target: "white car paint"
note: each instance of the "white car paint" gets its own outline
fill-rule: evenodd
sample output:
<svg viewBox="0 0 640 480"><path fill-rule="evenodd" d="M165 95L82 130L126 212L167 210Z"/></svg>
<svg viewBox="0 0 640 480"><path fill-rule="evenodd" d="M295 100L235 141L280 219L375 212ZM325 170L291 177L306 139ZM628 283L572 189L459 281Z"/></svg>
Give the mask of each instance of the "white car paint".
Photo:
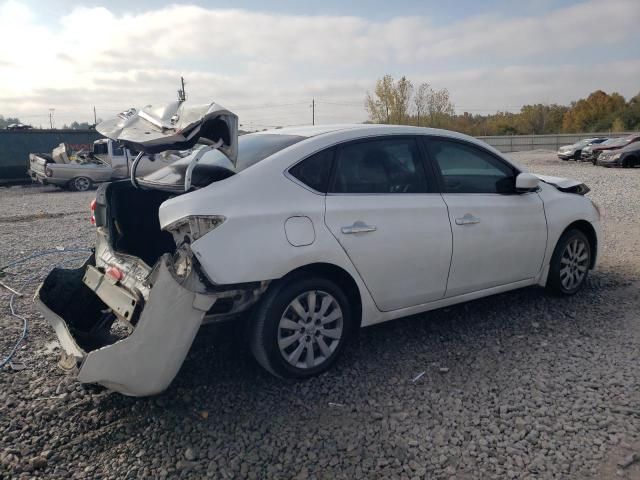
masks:
<svg viewBox="0 0 640 480"><path fill-rule="evenodd" d="M562 192L542 182L539 191L520 195L478 194L441 194L321 195L306 188L286 175L286 171L300 160L324 149L350 140L393 135L435 135L466 141L491 152L513 166L500 152L479 140L455 132L405 126L347 125L279 129L256 134L314 135L231 177L191 193L168 200L159 208L160 225L164 226L188 215L225 215L226 222L193 243L192 248L208 277L218 285L277 279L298 268L315 263L328 263L346 270L357 283L362 301L364 326L532 284L544 283L551 254L562 232L573 221L586 220L599 232L598 213L585 196ZM312 221L316 240L308 246L291 246L283 227L287 218L304 215ZM375 226L376 232L345 236L339 229L358 221ZM482 222L476 225L456 225L454 220L474 211ZM576 181L548 179L567 185L574 185ZM424 223L416 220L419 208L423 210Z"/></svg>
<svg viewBox="0 0 640 480"><path fill-rule="evenodd" d="M530 191L509 194L413 193L355 194L320 194L288 174L290 168L313 154L348 141L390 136L443 137L473 144L512 164L495 149L471 137L448 131L401 126L351 125L281 129L253 135L280 134L308 137L227 178L162 202L158 212L160 228L174 228L190 216L216 217L215 228L182 244L182 251L196 256L200 268L184 278L177 275L177 264L186 257L165 252L154 265L146 265L140 258L116 251L109 242L107 223L97 224L98 239L95 257L86 263L106 271L99 279L109 282L111 292L134 290L145 299L130 336L89 352L80 347L67 325L72 318L62 318L66 310L55 302L59 292L50 286L66 276L51 273L36 296L41 310L54 328L81 381L101 384L128 395L149 395L164 390L178 371L204 318L220 298L245 298L240 303L248 308L268 290L269 284L300 268L324 263L341 269L354 280L360 299L362 327L530 285L546 284L552 253L562 233L575 221L587 222L599 237L599 212L591 201L582 195L561 190L578 186L576 181L546 177L536 187L537 179L527 174L518 183ZM74 284L60 297L63 304L73 301L78 288ZM108 266L117 268L122 279L106 278ZM225 148L235 151L236 143L232 137ZM86 300L97 291L82 289ZM202 272L216 288L201 278ZM154 137L154 148L163 140Z"/></svg>

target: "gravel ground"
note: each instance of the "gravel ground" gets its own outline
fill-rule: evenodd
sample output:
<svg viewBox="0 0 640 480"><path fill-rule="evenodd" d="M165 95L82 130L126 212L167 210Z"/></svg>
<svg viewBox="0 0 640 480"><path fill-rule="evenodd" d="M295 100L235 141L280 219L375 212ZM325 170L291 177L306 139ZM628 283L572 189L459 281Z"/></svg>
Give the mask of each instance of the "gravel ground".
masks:
<svg viewBox="0 0 640 480"><path fill-rule="evenodd" d="M569 299L549 297L539 287L520 290L362 330L335 368L320 377L297 383L274 379L257 366L232 326L203 329L177 378L167 392L154 398L133 399L77 383L56 368L58 353L53 334L31 303L32 283L25 288L26 296L15 301L16 310L30 320L29 337L16 354L14 366L0 370L0 478L202 478L366 478L640 478L640 461L624 468L619 465L640 452L640 374L638 368L640 345L640 169L622 170L558 161L551 152L526 152L512 156L534 172L581 179L593 189L589 196L605 208L604 230L599 267L581 293ZM48 188L0 188L0 266L41 249L90 247L94 241L87 208L93 193L67 193ZM15 287L62 261L79 263L84 255L55 253L9 269L17 273L0 279ZM10 315L8 291L0 287L0 357L4 357L21 333L22 321Z"/></svg>

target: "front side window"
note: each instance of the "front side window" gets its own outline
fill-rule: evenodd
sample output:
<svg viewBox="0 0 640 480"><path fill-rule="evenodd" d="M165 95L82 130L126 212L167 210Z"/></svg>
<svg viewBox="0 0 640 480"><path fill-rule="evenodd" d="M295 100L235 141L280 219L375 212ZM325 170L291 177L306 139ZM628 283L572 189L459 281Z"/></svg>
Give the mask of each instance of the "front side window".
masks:
<svg viewBox="0 0 640 480"><path fill-rule="evenodd" d="M517 174L514 168L482 149L466 143L436 138L428 139L428 149L430 157L440 171L443 182L443 193L515 193L515 178Z"/></svg>
<svg viewBox="0 0 640 480"><path fill-rule="evenodd" d="M344 145L338 148L335 161L335 171L331 193L356 193L360 194L375 193L423 193L427 191L426 181L417 142L410 138L387 139L371 140Z"/></svg>

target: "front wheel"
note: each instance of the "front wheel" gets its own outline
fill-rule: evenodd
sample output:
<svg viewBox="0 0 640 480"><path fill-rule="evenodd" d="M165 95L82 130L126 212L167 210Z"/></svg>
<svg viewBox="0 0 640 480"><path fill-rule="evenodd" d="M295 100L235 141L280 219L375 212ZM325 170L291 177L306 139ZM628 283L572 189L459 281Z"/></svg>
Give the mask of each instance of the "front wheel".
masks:
<svg viewBox="0 0 640 480"><path fill-rule="evenodd" d="M316 375L328 369L334 362L343 348L351 328L351 309L345 294L335 283L325 278L316 276L302 277L297 276L273 285L260 302L250 327L250 344L252 352L260 365L276 376L292 378L304 378Z"/></svg>
<svg viewBox="0 0 640 480"><path fill-rule="evenodd" d="M587 237L582 231L575 229L571 229L564 233L559 240L551 259L550 268L546 288L553 293L561 295L572 295L578 292L583 286L586 280L591 263L591 246Z"/></svg>

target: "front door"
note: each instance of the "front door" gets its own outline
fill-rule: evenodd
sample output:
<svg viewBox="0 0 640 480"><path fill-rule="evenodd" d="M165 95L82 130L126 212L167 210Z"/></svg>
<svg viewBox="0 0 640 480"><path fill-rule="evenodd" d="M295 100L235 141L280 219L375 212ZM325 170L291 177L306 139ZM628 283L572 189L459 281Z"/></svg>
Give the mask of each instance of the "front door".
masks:
<svg viewBox="0 0 640 480"><path fill-rule="evenodd" d="M446 298L534 278L541 269L547 243L547 226L542 200L536 192L520 193L515 192L515 177L518 173L515 168L491 152L468 142L439 138L428 138L427 142L430 159L441 179L442 196L448 208L453 236L453 253L446 294Z"/></svg>
<svg viewBox="0 0 640 480"><path fill-rule="evenodd" d="M352 261L380 310L387 311L408 307L439 299L444 296L452 252L451 231L446 206L441 196L435 192L435 182L426 176L417 139L409 137L377 137L373 139L345 144L337 148L333 176L326 199L325 223Z"/></svg>

